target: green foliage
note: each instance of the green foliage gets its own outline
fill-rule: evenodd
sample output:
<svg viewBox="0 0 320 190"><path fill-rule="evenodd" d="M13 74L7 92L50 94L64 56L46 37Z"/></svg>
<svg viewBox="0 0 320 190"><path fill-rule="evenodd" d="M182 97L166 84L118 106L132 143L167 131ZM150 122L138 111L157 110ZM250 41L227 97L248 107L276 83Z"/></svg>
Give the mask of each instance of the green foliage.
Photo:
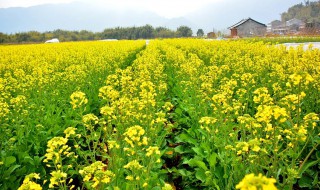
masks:
<svg viewBox="0 0 320 190"><path fill-rule="evenodd" d="M198 37L200 37L204 36L204 32L203 29L198 29L197 34Z"/></svg>
<svg viewBox="0 0 320 190"><path fill-rule="evenodd" d="M69 31L58 29L53 31L45 32L41 33L36 31L24 32L13 34L8 34L0 33L0 44L21 43L42 43L53 38L58 38L60 42L73 41L87 41L109 39L119 39L117 40L126 39L130 40L143 39L166 38L184 37L188 37L192 36L192 31L189 27L185 26L179 27L177 31L174 31L164 27L158 27L154 28L153 26L146 24L148 25L137 27L124 27L108 28L101 32L93 32L85 30L77 31Z"/></svg>
<svg viewBox="0 0 320 190"><path fill-rule="evenodd" d="M180 37L191 37L192 35L192 31L190 27L186 26L181 26L177 28L177 36Z"/></svg>
<svg viewBox="0 0 320 190"><path fill-rule="evenodd" d="M287 21L291 19L296 18L301 20L305 22L320 22L320 2L318 1L314 2L306 1L305 5L304 5L301 3L293 6L288 9L288 11L281 14L281 18L283 22Z"/></svg>

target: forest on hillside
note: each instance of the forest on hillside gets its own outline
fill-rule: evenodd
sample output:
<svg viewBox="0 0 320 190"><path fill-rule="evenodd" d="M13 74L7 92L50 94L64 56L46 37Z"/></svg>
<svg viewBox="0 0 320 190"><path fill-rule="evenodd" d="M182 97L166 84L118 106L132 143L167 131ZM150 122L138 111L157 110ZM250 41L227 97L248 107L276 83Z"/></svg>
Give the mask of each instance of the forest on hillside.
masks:
<svg viewBox="0 0 320 190"><path fill-rule="evenodd" d="M318 1L314 1L312 2L308 1L304 1L304 3L301 3L293 6L288 9L288 11L281 14L281 18L282 22L284 22L294 18L302 20L303 22L310 23L320 23L320 0Z"/></svg>

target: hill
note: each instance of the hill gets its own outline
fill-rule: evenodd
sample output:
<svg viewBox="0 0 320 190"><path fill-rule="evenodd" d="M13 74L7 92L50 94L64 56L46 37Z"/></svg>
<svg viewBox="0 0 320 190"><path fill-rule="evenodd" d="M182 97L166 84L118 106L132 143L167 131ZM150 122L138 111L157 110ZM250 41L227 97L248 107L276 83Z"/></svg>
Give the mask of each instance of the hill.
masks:
<svg viewBox="0 0 320 190"><path fill-rule="evenodd" d="M281 16L282 22L288 21L289 20L295 18L299 19L305 22L312 22L319 23L320 21L320 1L315 2L305 1L304 5L303 3L297 4L289 8L287 12L282 13Z"/></svg>

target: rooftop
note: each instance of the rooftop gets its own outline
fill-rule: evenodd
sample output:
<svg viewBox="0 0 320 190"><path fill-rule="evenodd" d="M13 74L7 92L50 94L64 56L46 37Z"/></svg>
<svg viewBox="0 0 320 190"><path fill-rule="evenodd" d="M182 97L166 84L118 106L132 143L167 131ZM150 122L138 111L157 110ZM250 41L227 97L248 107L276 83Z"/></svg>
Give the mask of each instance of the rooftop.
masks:
<svg viewBox="0 0 320 190"><path fill-rule="evenodd" d="M237 27L250 20L262 25L266 27L266 25L255 20L249 17L250 18L243 19L237 23L229 27L228 29L236 28Z"/></svg>

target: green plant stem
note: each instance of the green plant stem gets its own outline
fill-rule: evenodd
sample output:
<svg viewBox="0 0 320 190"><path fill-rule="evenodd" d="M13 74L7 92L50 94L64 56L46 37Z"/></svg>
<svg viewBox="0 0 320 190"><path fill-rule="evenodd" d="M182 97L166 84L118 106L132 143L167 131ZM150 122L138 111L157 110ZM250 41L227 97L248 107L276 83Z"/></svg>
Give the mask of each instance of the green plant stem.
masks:
<svg viewBox="0 0 320 190"><path fill-rule="evenodd" d="M300 167L298 171L299 176L300 174L300 173L304 165L309 158L313 152L317 147L319 144L318 144L316 145L315 145L306 157Z"/></svg>
<svg viewBox="0 0 320 190"><path fill-rule="evenodd" d="M309 136L304 146L300 152L299 153L295 160L296 161L300 156L303 152L307 146L310 139L310 136Z"/></svg>

